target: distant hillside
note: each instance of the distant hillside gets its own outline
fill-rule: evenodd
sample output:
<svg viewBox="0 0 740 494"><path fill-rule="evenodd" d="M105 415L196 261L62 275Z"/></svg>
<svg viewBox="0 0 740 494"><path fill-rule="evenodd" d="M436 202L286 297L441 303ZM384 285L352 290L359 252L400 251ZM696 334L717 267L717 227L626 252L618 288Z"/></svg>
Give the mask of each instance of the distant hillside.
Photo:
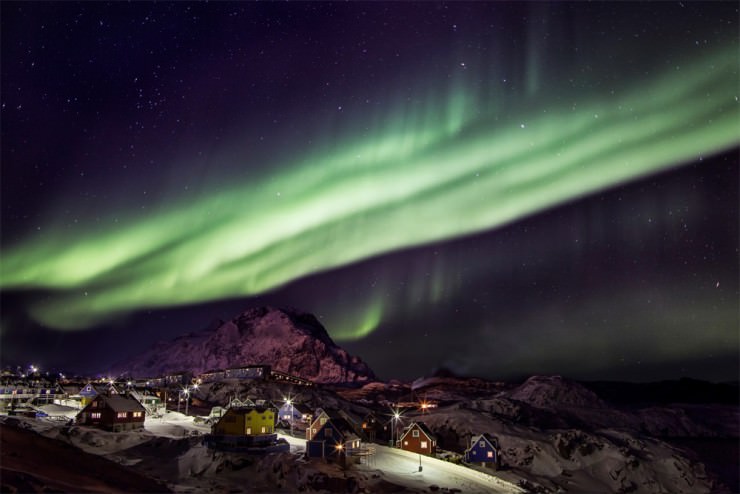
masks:
<svg viewBox="0 0 740 494"><path fill-rule="evenodd" d="M375 379L373 371L360 359L349 354L334 343L323 326L313 315L295 310L269 307L261 307L246 311L233 319L202 331L185 335L168 342L160 342L148 351L115 366L116 372L129 374L135 377L150 377L183 370L199 373L213 369L222 369L242 365L259 364L270 365L275 370L288 373L320 383L368 382Z"/></svg>

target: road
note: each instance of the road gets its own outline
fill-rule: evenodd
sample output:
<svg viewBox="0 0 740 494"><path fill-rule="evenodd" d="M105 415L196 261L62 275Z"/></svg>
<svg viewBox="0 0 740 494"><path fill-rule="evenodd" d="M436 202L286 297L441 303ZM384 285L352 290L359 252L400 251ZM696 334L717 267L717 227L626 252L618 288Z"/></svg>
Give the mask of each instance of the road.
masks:
<svg viewBox="0 0 740 494"><path fill-rule="evenodd" d="M458 465L421 455L422 472L419 472L419 455L384 446L372 444L376 454L366 461L355 467L358 471L377 473L390 482L412 488L427 491L432 484L441 487L456 488L465 493L483 493L488 494L503 493L507 494L524 492L520 488L501 479ZM284 438L290 443L292 453L305 453L305 439L279 434L279 438Z"/></svg>

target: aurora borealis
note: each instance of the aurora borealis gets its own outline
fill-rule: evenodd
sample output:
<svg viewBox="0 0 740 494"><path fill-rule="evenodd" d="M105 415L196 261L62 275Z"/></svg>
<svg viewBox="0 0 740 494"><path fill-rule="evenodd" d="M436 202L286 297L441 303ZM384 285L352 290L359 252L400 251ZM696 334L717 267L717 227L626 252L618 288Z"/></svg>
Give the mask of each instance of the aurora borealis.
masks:
<svg viewBox="0 0 740 494"><path fill-rule="evenodd" d="M120 335L122 326L139 325L169 335L201 328L224 311L264 301L297 305L321 315L330 333L377 368L392 342L424 337L435 356L389 373L416 375L441 365L490 376L539 371L607 375L627 360L657 366L708 358L737 363L727 348L737 348L737 149L739 142L737 8L727 4L596 5L486 4L214 5L63 5L3 3L3 231L0 272L3 301L2 337L21 354L23 334L42 334L63 346L91 334ZM595 209L591 201L607 202L597 217L589 219L587 240L574 231L573 208ZM511 362L490 362L494 340L509 345ZM550 341L552 352L531 351L539 337ZM635 332L642 335L643 350L633 359ZM444 340L465 334L446 355ZM581 285L568 274L592 270ZM191 328L169 322L188 315ZM647 300L660 308L633 311ZM575 363L585 351L599 358ZM708 263L702 244L716 251ZM527 233L528 224L538 224L539 233ZM652 221L629 223L644 214ZM529 300L510 300L514 292Z"/></svg>

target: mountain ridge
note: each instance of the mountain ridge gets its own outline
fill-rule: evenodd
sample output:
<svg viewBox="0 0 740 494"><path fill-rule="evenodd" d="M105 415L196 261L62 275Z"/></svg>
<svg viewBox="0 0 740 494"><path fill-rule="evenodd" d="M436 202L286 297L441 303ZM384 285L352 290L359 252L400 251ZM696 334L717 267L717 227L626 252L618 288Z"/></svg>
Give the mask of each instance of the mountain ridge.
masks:
<svg viewBox="0 0 740 494"><path fill-rule="evenodd" d="M183 334L171 340L155 343L148 351L115 365L116 371L136 377L152 377L180 371L190 371L196 374L211 370L246 365L270 365L272 369L321 383L363 383L375 380L375 373L360 358L349 354L332 340L327 331L314 315L297 309L263 306L246 310L230 320L210 325L202 330Z"/></svg>

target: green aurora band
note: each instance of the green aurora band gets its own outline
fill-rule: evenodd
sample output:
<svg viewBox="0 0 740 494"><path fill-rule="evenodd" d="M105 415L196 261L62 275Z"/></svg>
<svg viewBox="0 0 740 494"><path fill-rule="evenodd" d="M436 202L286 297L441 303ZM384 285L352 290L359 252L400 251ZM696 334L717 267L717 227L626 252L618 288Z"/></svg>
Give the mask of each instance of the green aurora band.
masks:
<svg viewBox="0 0 740 494"><path fill-rule="evenodd" d="M86 328L137 310L174 306L263 293L297 279L399 249L426 244L495 228L576 198L740 145L738 98L738 62L736 46L716 50L714 56L682 64L680 72L673 67L614 93L580 97L577 106L551 102L500 115L490 97L479 96L465 81L452 84L442 105L433 97L417 111L402 106L389 118L367 123L375 135L353 136L338 143L319 146L259 179L216 191L198 201L173 201L166 209L143 218L130 218L107 228L73 233L53 223L44 229L44 235L30 236L2 251L1 290L45 290L48 295L27 308L36 321L59 330ZM359 329L343 336L362 337L382 323L382 301L369 300L354 324Z"/></svg>

